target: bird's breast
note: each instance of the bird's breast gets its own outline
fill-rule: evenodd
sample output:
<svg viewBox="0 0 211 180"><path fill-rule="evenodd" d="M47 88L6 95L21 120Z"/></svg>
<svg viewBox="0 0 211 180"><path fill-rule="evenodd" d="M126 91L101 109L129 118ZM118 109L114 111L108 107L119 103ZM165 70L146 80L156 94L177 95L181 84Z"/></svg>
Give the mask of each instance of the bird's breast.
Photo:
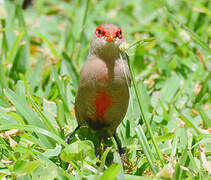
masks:
<svg viewBox="0 0 211 180"><path fill-rule="evenodd" d="M110 96L112 95L109 95L105 88L101 88L99 89L98 90L94 101L95 111L95 116L98 120L103 122L105 121L105 117L104 117L106 112L109 107L111 107L114 102L114 99Z"/></svg>
<svg viewBox="0 0 211 180"><path fill-rule="evenodd" d="M77 95L76 102L77 105L76 110L76 114L82 114L83 118L88 124L91 128L96 129L100 129L112 125L115 121L115 124L119 124L123 118L126 112L128 104L129 96L128 88L126 80L122 70L120 66L122 64L106 64L105 62L98 59L99 60L93 60L86 64L82 71L80 79L79 88Z"/></svg>

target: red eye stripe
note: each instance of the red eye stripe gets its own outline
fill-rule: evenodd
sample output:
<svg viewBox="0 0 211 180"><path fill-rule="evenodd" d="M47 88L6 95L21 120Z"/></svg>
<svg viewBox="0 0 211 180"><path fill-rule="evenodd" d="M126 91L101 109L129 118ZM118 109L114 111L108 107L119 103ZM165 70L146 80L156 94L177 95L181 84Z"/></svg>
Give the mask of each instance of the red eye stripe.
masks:
<svg viewBox="0 0 211 180"><path fill-rule="evenodd" d="M96 29L95 34L97 37L103 37L105 35L105 31L103 27L102 26L98 26Z"/></svg>
<svg viewBox="0 0 211 180"><path fill-rule="evenodd" d="M120 27L119 27L116 32L116 36L121 39L123 38L122 31Z"/></svg>

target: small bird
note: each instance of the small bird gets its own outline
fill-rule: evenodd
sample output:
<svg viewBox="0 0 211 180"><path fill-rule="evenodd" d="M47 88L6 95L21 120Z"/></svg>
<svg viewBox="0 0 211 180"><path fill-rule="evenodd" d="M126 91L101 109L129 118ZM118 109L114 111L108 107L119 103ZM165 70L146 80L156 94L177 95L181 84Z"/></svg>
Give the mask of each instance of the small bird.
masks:
<svg viewBox="0 0 211 180"><path fill-rule="evenodd" d="M87 126L94 130L99 130L104 135L109 137L113 136L117 144L121 157L124 156L122 148L116 134L116 129L123 119L127 111L129 100L129 95L130 75L128 65L124 54L122 60L120 57L120 46L125 40L123 36L121 28L119 26L112 24L102 24L97 27L91 42L91 47L86 61L80 73L79 86L76 97L75 102L75 109L76 117L78 124L77 128L65 139L68 144L70 139L81 126Z"/></svg>

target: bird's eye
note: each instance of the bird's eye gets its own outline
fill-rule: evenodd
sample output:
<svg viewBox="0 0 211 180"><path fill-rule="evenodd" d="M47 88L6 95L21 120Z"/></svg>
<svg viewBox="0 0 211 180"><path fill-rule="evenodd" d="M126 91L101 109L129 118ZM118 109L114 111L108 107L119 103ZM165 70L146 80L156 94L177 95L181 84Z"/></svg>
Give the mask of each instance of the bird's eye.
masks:
<svg viewBox="0 0 211 180"><path fill-rule="evenodd" d="M103 32L99 29L98 28L97 32L99 35Z"/></svg>
<svg viewBox="0 0 211 180"><path fill-rule="evenodd" d="M102 26L98 26L96 29L95 34L96 36L101 38L102 37L105 35L104 28Z"/></svg>
<svg viewBox="0 0 211 180"><path fill-rule="evenodd" d="M121 28L118 28L116 34L118 38L122 39L123 37Z"/></svg>

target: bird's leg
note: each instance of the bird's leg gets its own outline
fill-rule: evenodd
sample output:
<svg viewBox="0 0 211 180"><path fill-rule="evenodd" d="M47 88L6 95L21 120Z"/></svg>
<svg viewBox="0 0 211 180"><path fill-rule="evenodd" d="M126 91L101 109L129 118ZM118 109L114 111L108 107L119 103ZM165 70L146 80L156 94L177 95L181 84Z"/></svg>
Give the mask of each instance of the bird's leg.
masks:
<svg viewBox="0 0 211 180"><path fill-rule="evenodd" d="M101 141L98 147L95 148L96 163L97 166L100 166L100 160L102 156L102 154L104 151L104 141L103 143L104 139L102 138L101 137Z"/></svg>
<svg viewBox="0 0 211 180"><path fill-rule="evenodd" d="M80 125L78 125L75 130L66 137L65 141L68 145L70 140L70 139L76 132L80 127Z"/></svg>
<svg viewBox="0 0 211 180"><path fill-rule="evenodd" d="M116 134L113 135L113 136L117 144L120 156L122 159L125 159L125 154L124 156L123 150L120 143L119 139L118 139Z"/></svg>
<svg viewBox="0 0 211 180"><path fill-rule="evenodd" d="M113 135L113 136L117 144L119 151L120 156L122 160L123 165L124 163L127 164L130 168L132 165L126 157L123 152L123 150L120 143L119 139L118 139L116 134Z"/></svg>
<svg viewBox="0 0 211 180"><path fill-rule="evenodd" d="M76 132L80 127L80 125L78 125L73 132L68 135L65 140L65 141L68 145L71 138ZM61 154L58 155L58 156L60 163L61 161L62 166L65 166L67 169L67 167L69 163L62 162L61 158L60 157Z"/></svg>

